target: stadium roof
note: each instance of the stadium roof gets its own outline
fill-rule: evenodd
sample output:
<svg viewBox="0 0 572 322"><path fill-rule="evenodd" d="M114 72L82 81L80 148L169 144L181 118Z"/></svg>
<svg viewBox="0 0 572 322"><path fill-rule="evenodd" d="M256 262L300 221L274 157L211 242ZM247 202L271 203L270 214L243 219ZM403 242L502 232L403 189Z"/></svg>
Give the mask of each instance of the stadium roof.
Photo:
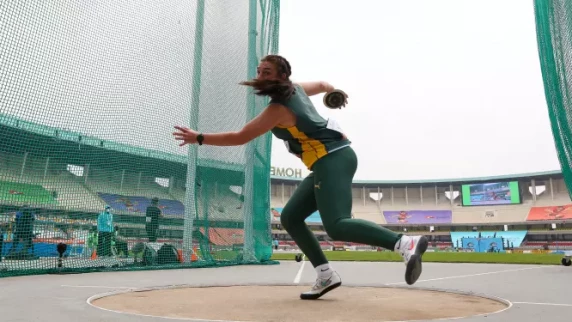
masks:
<svg viewBox="0 0 572 322"><path fill-rule="evenodd" d="M0 114L0 151L17 154L23 154L27 152L34 156L42 158L50 157L51 163L55 162L78 165L84 165L88 164L95 167L113 168L119 170L126 169L130 171L143 173L168 178L172 176L182 178L186 177L187 165L187 156L171 154L146 149L87 136L53 127L41 125ZM212 170L221 171L228 171L227 175L221 176L236 185L243 181L241 165L199 159L199 164L201 174Z"/></svg>
<svg viewBox="0 0 572 322"><path fill-rule="evenodd" d="M0 142L0 150L7 152L24 154L26 152L39 157L46 157L70 164L82 165L87 164L141 172L164 177L185 177L187 166L187 156L168 153L115 142L85 135L81 133L63 130L59 128L39 124L27 121L8 115L0 114L0 137L4 138ZM429 180L355 180L354 184L373 185L389 185L434 184L463 183L513 179L561 177L561 171L541 172L484 177L439 179ZM205 172L209 169L226 170L230 173L228 179L234 182L241 181L240 175L243 171L243 165L239 164L224 163L219 161L200 159L199 165ZM302 179L275 176L271 176L272 181L287 182L296 182Z"/></svg>

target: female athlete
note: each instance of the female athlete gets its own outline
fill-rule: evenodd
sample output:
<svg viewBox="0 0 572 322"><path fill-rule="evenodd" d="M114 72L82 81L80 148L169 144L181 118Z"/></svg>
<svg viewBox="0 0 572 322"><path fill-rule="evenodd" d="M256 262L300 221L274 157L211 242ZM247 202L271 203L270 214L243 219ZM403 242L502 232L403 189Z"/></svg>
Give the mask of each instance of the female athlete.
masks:
<svg viewBox="0 0 572 322"><path fill-rule="evenodd" d="M428 247L428 240L423 236L408 236L396 233L366 220L351 218L352 202L352 181L357 168L357 158L346 136L335 122L321 118L308 96L334 91L334 87L326 82L293 83L290 79L292 68L286 59L277 55L268 55L262 59L257 69L257 78L240 84L254 87L256 95L265 95L271 98L269 105L255 118L237 132L215 133L202 133L185 127L175 126L176 130L173 134L176 139L182 141L181 146L194 143L217 146L235 146L242 145L270 131L278 138L284 141L289 151L298 157L311 172L302 182L286 204L281 215L281 224L312 264L317 273L317 281L310 291L301 294L301 299L317 299L326 293L341 285L341 279L338 273L331 267L322 250L317 239L305 223L305 219L318 209L325 229L329 237L336 241L353 242L391 249L402 256L406 265L405 276L406 283L412 285L419 277L422 270L422 256Z"/></svg>

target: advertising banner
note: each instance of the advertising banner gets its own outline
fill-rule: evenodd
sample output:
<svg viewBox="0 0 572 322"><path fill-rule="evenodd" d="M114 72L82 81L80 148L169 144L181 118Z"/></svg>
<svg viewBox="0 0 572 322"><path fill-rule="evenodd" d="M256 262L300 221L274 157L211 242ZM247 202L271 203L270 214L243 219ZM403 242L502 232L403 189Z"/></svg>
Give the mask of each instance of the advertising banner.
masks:
<svg viewBox="0 0 572 322"><path fill-rule="evenodd" d="M528 215L526 221L540 221L559 220L572 219L572 203L567 205L559 206L537 207L531 207Z"/></svg>
<svg viewBox="0 0 572 322"><path fill-rule="evenodd" d="M437 224L452 223L452 210L412 210L410 211L383 211L383 214L388 224Z"/></svg>

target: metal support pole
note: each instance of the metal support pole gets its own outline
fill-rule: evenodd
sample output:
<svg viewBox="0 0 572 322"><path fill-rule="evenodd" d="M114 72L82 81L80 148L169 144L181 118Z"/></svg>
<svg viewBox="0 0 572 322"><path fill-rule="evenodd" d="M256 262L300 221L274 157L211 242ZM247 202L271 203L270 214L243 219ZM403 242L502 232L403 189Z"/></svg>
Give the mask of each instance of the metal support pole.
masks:
<svg viewBox="0 0 572 322"><path fill-rule="evenodd" d="M28 155L30 153L26 152L25 151L23 161L21 167L20 176L20 180L23 180L23 178L27 161Z"/></svg>
<svg viewBox="0 0 572 322"><path fill-rule="evenodd" d="M391 186L391 204L393 207L394 203L394 188L395 187Z"/></svg>
<svg viewBox="0 0 572 322"><path fill-rule="evenodd" d="M553 179L551 178L549 178L549 182L551 195L551 200L554 200L554 194Z"/></svg>
<svg viewBox="0 0 572 322"><path fill-rule="evenodd" d="M193 246L192 242L194 219L197 213L196 200L196 193L197 189L196 174L198 167L198 153L196 144L188 146L188 157L185 200L183 238L183 254L184 262L188 263L191 259L191 254L193 251ZM205 0L197 0L194 45L193 70L193 81L189 124L190 128L196 129L198 124L198 115L201 85L202 59L202 55L204 27Z"/></svg>
<svg viewBox="0 0 572 322"><path fill-rule="evenodd" d="M120 193L124 192L123 191L123 187L125 174L125 169L123 169L122 172L120 186Z"/></svg>
<svg viewBox="0 0 572 322"><path fill-rule="evenodd" d="M532 190L531 188L532 192L531 191L532 195L533 203L536 203L537 199L536 192L536 184L535 179L532 179L531 182Z"/></svg>

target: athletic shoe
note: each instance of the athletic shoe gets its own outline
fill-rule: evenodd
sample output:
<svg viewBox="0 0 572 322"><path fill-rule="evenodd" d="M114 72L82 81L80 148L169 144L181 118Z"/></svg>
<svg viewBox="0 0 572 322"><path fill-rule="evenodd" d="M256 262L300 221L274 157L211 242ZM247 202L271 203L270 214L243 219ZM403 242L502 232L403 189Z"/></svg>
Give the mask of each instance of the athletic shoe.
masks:
<svg viewBox="0 0 572 322"><path fill-rule="evenodd" d="M399 241L395 244L395 251L399 253L403 258L406 266L405 279L407 284L411 285L415 283L421 274L422 270L422 256L428 248L428 241L426 237L422 236L409 236L403 235Z"/></svg>
<svg viewBox="0 0 572 322"><path fill-rule="evenodd" d="M315 284L310 291L302 293L300 296L301 299L308 300L314 300L319 298L323 295L332 290L338 287L342 284L341 279L338 273L334 271L331 276L326 278L322 278L318 277Z"/></svg>

